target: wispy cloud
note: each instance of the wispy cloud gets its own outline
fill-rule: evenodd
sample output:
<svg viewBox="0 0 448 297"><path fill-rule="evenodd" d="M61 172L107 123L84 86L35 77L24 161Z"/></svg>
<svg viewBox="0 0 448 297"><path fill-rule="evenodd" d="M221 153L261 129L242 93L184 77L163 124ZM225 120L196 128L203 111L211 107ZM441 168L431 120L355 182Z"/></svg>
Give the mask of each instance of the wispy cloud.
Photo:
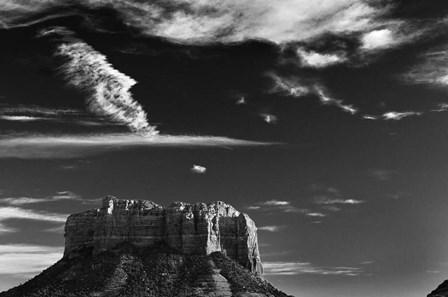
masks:
<svg viewBox="0 0 448 297"><path fill-rule="evenodd" d="M271 77L274 83L274 87L269 92L282 92L287 94L287 95L299 98L308 95L313 95L317 97L322 105L334 106L345 112L352 114L358 113L358 109L352 105L346 104L341 100L333 98L322 84L308 80L303 79L294 76L284 77L274 73L269 73L268 76Z"/></svg>
<svg viewBox="0 0 448 297"><path fill-rule="evenodd" d="M419 62L415 65L406 73L401 77L406 81L413 83L422 84L426 84L441 87L448 87L448 46L444 46L442 47L436 48L420 56Z"/></svg>
<svg viewBox="0 0 448 297"><path fill-rule="evenodd" d="M22 122L27 122L42 121L81 125L86 126L104 126L117 125L120 123L109 121L103 117L92 116L92 115L82 110L62 108L51 108L36 106L27 106L19 105L13 106L9 105L5 106L0 105L0 120Z"/></svg>
<svg viewBox="0 0 448 297"><path fill-rule="evenodd" d="M408 112L399 112L391 111L393 112L388 112L383 114L383 119L388 120L400 120L404 118L414 116L418 116L422 115L422 112L406 111Z"/></svg>
<svg viewBox="0 0 448 297"><path fill-rule="evenodd" d="M88 94L87 102L90 111L98 115L109 118L114 121L125 124L133 131L152 136L157 134L155 127L150 125L147 120L147 116L141 105L133 99L129 89L136 84L135 80L117 70L107 61L106 57L95 50L87 44L80 41L61 44L55 54L68 58L68 61L63 65L62 70L64 76L70 84L83 90Z"/></svg>
<svg viewBox="0 0 448 297"><path fill-rule="evenodd" d="M0 235L3 233L9 233L18 232L19 229L9 226L5 223L10 220L28 220L43 221L53 223L62 223L66 221L68 214L64 214L28 209L12 206L5 206L7 207L0 206Z"/></svg>
<svg viewBox="0 0 448 297"><path fill-rule="evenodd" d="M9 136L0 140L0 158L22 158L26 159L45 158L73 158L81 156L86 156L98 154L126 148L139 147L152 147L201 146L213 146L220 147L268 145L273 144L260 142L235 139L224 137L205 136L173 135L157 135L153 137L147 137L135 134L127 133L123 134L100 134L78 135L24 135L15 137Z"/></svg>
<svg viewBox="0 0 448 297"><path fill-rule="evenodd" d="M309 262L264 262L263 265L265 275L288 275L311 274L321 275L336 276L356 276L361 275L364 271L360 268L354 267L350 267L338 266L334 267L316 266Z"/></svg>
<svg viewBox="0 0 448 297"><path fill-rule="evenodd" d="M30 277L40 272L53 264L63 257L63 246L45 246L21 244L0 244L0 264L0 275L21 275Z"/></svg>
<svg viewBox="0 0 448 297"><path fill-rule="evenodd" d="M315 200L317 204L329 205L338 204L344 204L355 205L360 204L365 202L361 200L349 199L332 199L328 197L324 196L318 196L320 197L315 197Z"/></svg>
<svg viewBox="0 0 448 297"><path fill-rule="evenodd" d="M269 200L267 201L259 202L246 208L249 210L268 212L278 212L294 214L300 214L311 217L324 217L325 214L318 212L314 212L308 209L304 208L299 208L291 204L290 201L274 200Z"/></svg>
<svg viewBox="0 0 448 297"><path fill-rule="evenodd" d="M25 209L17 207L8 206L6 207L0 207L0 222L3 221L13 219L21 219L34 220L52 222L65 222L69 214L62 214L43 211L34 210L30 209Z"/></svg>
<svg viewBox="0 0 448 297"><path fill-rule="evenodd" d="M56 193L56 195L46 197L42 198L30 197L6 197L0 198L0 203L5 203L14 206L18 206L23 205L40 203L49 202L64 201L69 200L84 201L81 196L78 195L70 191L61 191Z"/></svg>
<svg viewBox="0 0 448 297"><path fill-rule="evenodd" d="M284 225L270 225L268 226L263 226L256 228L260 231L277 232L278 232L285 229L287 227Z"/></svg>

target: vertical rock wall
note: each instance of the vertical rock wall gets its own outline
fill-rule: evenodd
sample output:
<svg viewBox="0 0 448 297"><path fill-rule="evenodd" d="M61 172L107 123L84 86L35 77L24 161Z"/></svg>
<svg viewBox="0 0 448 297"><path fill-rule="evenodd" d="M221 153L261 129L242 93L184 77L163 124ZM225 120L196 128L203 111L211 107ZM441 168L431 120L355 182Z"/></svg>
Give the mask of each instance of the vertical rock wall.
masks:
<svg viewBox="0 0 448 297"><path fill-rule="evenodd" d="M111 249L120 244L128 243L141 248L150 247L163 241L181 254L202 254L206 255L218 251L223 252L257 275L261 276L263 272L258 247L257 235L255 223L245 214L239 212L231 206L221 202L191 204L180 202L173 203L166 209L150 201L120 200L109 196L104 199L102 208L72 215L67 220L65 228L65 236L66 240L64 256L69 257L81 248L91 248L94 254Z"/></svg>

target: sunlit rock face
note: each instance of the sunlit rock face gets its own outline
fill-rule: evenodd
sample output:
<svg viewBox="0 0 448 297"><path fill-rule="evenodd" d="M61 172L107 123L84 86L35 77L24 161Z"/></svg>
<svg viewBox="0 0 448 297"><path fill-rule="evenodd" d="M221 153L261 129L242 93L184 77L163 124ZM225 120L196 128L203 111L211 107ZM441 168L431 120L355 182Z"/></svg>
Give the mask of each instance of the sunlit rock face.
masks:
<svg viewBox="0 0 448 297"><path fill-rule="evenodd" d="M188 255L207 255L217 251L222 252L260 277L263 272L258 247L257 235L255 223L245 214L239 212L231 206L223 202L201 203L190 204L181 202L175 202L166 209L150 201L122 200L109 196L104 199L101 209L91 210L70 216L67 220L65 228L65 236L66 240L64 257L69 257L82 249L91 248L94 255L101 252L114 249L122 244L130 244L140 248L151 247L160 243L165 243L180 253Z"/></svg>

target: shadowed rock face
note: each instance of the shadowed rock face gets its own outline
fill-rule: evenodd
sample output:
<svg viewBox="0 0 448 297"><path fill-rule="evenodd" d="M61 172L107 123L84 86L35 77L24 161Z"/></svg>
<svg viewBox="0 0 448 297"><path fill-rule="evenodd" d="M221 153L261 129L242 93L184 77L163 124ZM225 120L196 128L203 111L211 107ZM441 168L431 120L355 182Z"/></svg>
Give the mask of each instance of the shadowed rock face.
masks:
<svg viewBox="0 0 448 297"><path fill-rule="evenodd" d="M448 297L448 281L444 281L443 283L428 295L428 297Z"/></svg>
<svg viewBox="0 0 448 297"><path fill-rule="evenodd" d="M71 215L67 220L65 228L65 236L66 240L64 256L69 258L76 255L78 251L91 247L93 255L106 251L111 250L122 244L129 244L141 248L148 248L164 242L171 248L185 255L208 255L214 252L222 252L258 276L261 276L263 272L258 249L256 226L249 216L239 212L231 206L222 202L202 203L191 204L180 202L175 202L166 209L150 201L120 200L108 195L103 201L103 206L99 209L91 210L78 214Z"/></svg>

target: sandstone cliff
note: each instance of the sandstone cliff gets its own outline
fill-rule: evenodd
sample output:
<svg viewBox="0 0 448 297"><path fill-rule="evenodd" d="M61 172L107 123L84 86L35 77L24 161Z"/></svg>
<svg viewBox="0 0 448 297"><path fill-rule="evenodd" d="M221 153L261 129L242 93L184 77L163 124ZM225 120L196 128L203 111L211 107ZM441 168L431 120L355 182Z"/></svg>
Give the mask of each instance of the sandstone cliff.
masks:
<svg viewBox="0 0 448 297"><path fill-rule="evenodd" d="M102 208L72 215L68 218L65 228L65 234L66 242L64 256L68 258L75 256L80 250L92 249L93 255L110 250L124 243L140 248L148 248L163 243L179 253L187 255L208 255L214 252L222 252L256 275L261 276L263 272L258 247L256 227L248 215L239 212L231 206L222 202L202 203L191 204L180 202L176 202L165 208L149 201L121 200L109 196L104 199Z"/></svg>

